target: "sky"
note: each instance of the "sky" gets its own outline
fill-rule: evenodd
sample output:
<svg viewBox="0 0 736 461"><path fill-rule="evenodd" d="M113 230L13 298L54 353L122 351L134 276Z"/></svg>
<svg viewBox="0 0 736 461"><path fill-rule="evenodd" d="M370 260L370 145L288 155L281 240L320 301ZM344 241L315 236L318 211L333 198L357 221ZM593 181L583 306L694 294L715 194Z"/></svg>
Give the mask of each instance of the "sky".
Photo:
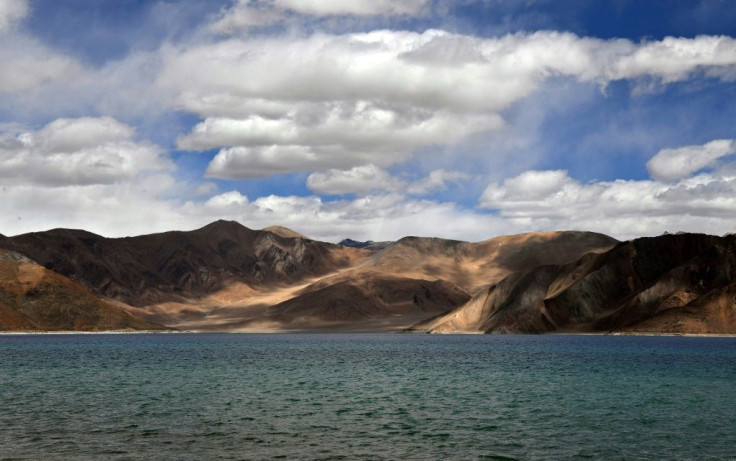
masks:
<svg viewBox="0 0 736 461"><path fill-rule="evenodd" d="M0 234L11 235L57 228L79 228L111 237L195 229L218 219L235 220L254 230L279 224L319 240L392 240L411 235L479 241L498 235L551 230L591 230L624 239L683 231L722 234L736 231L736 13L731 0L562 0L220 0L0 0Z"/></svg>

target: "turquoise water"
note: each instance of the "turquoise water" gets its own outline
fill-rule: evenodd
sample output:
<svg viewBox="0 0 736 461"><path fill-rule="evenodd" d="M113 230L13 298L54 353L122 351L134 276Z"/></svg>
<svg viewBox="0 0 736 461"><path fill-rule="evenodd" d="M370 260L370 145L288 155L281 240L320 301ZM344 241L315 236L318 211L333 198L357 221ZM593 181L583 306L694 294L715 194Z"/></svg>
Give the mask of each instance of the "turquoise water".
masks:
<svg viewBox="0 0 736 461"><path fill-rule="evenodd" d="M734 459L736 455L736 338L564 336L317 335L153 334L149 335L60 335L0 336L0 459L656 459Z"/></svg>

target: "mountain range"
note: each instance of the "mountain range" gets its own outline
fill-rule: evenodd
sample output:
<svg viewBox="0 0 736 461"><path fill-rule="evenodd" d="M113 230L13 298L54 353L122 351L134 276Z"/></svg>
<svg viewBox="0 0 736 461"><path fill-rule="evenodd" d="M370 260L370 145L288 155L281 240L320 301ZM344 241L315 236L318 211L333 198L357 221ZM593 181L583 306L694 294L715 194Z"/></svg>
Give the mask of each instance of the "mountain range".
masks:
<svg viewBox="0 0 736 461"><path fill-rule="evenodd" d="M233 221L218 221L191 232L178 231L124 238L106 238L83 230L57 229L8 237L0 235L0 330L148 330L167 329L205 331L414 331L445 333L647 332L652 333L736 333L736 281L736 238L695 234L667 235L624 242L593 232L541 232L497 237L474 243L436 238L406 237L394 242L359 242L347 239L337 244L316 241L279 225L255 231Z"/></svg>

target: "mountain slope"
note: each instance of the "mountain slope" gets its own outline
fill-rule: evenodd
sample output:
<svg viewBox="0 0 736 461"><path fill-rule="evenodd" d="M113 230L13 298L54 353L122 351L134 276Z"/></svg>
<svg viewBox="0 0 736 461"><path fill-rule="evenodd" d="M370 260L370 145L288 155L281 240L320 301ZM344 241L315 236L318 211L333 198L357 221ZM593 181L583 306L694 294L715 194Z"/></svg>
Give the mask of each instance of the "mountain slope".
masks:
<svg viewBox="0 0 736 461"><path fill-rule="evenodd" d="M265 322L286 329L330 328L359 329L361 325L375 326L377 321L381 322L385 329L403 329L420 319L426 318L459 306L470 298L468 294L451 283L439 280L429 281L397 277L386 277L374 275L343 279L336 283L327 285L315 284L308 287L292 298L276 305L270 307L257 318L244 323L243 326Z"/></svg>
<svg viewBox="0 0 736 461"><path fill-rule="evenodd" d="M112 330L162 330L161 326L144 321L118 307L105 302L90 293L78 284L33 262L20 254L0 249L0 330L13 331L53 331L64 330L89 331Z"/></svg>
<svg viewBox="0 0 736 461"><path fill-rule="evenodd" d="M485 241L474 243L436 238L405 237L373 255L366 266L376 271L430 280L439 278L452 282L470 293L475 293L487 286L498 282L512 272L531 269L543 264L563 264L574 261L589 252L603 252L613 247L619 241L605 235L589 232L564 231L560 232L540 232L496 237Z"/></svg>
<svg viewBox="0 0 736 461"><path fill-rule="evenodd" d="M572 264L539 266L531 270L515 272L482 292L464 305L448 313L415 325L413 330L441 332L538 333L557 331L646 331L687 332L692 329L735 333L734 324L733 284L736 273L736 237L724 238L698 234L683 234L638 239L620 244L605 253L587 255ZM683 323L688 315L696 315L697 319L689 328Z"/></svg>
<svg viewBox="0 0 736 461"><path fill-rule="evenodd" d="M168 301L189 301L222 289L234 281L267 286L293 283L309 277L328 273L352 264L367 252L297 237L285 237L271 232L251 230L235 222L219 221L197 230L188 232L172 232L116 239L102 237L85 231L60 229L11 237L0 238L0 245L27 256L44 266L77 281L99 296L116 299L132 305L139 306Z"/></svg>

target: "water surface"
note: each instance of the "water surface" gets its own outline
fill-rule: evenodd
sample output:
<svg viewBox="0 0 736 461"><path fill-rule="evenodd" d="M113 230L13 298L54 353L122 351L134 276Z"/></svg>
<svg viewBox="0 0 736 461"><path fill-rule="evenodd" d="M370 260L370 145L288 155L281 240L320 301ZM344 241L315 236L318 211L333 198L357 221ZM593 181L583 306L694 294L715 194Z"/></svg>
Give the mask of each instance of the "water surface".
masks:
<svg viewBox="0 0 736 461"><path fill-rule="evenodd" d="M246 334L151 334L147 335L44 335L0 336L0 459L577 459L734 459L736 450L736 338L569 336L476 336L361 334L262 335Z"/></svg>

